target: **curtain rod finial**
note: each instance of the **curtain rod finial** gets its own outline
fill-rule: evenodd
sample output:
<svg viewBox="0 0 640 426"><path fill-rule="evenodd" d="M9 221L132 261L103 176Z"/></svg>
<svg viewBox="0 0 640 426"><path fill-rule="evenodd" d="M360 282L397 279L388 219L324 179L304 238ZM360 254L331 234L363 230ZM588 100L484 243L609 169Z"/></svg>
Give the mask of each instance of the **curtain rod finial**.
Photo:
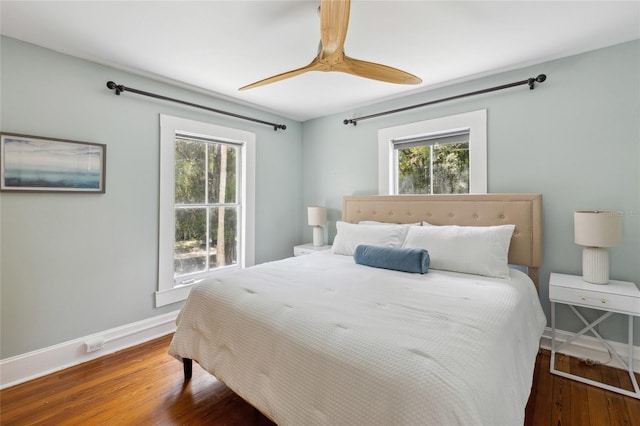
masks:
<svg viewBox="0 0 640 426"><path fill-rule="evenodd" d="M106 85L110 90L115 90L115 94L119 96L121 92L124 91L124 86L122 85L118 85L114 82L112 81L108 81Z"/></svg>
<svg viewBox="0 0 640 426"><path fill-rule="evenodd" d="M545 81L546 79L546 75L544 74L540 74L535 78L530 78L528 79L528 83L530 90L533 90L534 88L535 82L541 83Z"/></svg>

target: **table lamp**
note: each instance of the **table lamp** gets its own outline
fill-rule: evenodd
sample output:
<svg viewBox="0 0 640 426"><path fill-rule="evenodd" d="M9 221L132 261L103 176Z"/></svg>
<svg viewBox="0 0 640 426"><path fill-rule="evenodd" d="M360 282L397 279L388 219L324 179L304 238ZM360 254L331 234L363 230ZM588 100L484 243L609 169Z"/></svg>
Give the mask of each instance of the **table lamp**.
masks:
<svg viewBox="0 0 640 426"><path fill-rule="evenodd" d="M313 231L313 245L317 247L324 246L324 230L323 226L327 223L327 211L326 207L316 206L308 207L308 225L314 226Z"/></svg>
<svg viewBox="0 0 640 426"><path fill-rule="evenodd" d="M584 246L583 251L583 280L590 283L599 284L607 284L609 281L609 257L607 248L616 246L620 244L622 235L622 227L621 212L617 211L576 211L574 214L574 227L575 243Z"/></svg>

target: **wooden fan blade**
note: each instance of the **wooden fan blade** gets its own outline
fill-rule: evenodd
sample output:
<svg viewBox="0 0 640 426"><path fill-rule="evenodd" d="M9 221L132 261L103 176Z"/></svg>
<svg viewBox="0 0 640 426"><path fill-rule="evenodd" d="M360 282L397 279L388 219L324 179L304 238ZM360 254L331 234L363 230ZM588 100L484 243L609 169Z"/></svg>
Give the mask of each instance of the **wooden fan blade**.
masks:
<svg viewBox="0 0 640 426"><path fill-rule="evenodd" d="M318 56L307 66L273 76L242 87L238 90L246 90L293 77L309 71L339 71L366 78L398 84L419 84L423 81L416 76L398 69L383 65L351 58L344 54L344 47L348 26L350 10L350 0L321 0L320 10L321 32L321 40Z"/></svg>
<svg viewBox="0 0 640 426"><path fill-rule="evenodd" d="M341 55L343 51L348 27L350 8L350 0L322 0L320 6L321 43L322 47L320 54L320 60L327 60L332 56L336 54Z"/></svg>
<svg viewBox="0 0 640 426"><path fill-rule="evenodd" d="M419 77L401 70L388 66L371 62L356 59L344 55L344 62L333 67L334 70L343 72L366 78L398 84L419 84L423 81Z"/></svg>
<svg viewBox="0 0 640 426"><path fill-rule="evenodd" d="M309 64L303 67L289 71L266 78L253 83L242 87L237 90L241 91L253 88L272 83L293 77L310 71L319 70L323 68L315 57L314 60Z"/></svg>

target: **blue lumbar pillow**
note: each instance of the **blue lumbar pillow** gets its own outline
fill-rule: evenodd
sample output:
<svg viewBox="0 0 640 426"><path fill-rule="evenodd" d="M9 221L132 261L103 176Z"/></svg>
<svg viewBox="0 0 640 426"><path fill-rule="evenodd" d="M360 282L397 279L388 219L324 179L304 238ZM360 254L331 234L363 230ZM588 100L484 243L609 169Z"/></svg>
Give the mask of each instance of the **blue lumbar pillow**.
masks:
<svg viewBox="0 0 640 426"><path fill-rule="evenodd" d="M358 245L355 250L354 255L354 259L357 264L400 271L425 274L428 270L430 260L428 250L416 248L385 247L366 245Z"/></svg>

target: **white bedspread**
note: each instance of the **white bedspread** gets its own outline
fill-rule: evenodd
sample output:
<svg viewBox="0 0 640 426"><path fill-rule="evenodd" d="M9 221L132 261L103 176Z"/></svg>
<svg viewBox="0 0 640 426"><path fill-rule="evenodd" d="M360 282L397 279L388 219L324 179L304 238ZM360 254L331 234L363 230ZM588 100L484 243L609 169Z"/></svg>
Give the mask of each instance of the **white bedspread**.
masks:
<svg viewBox="0 0 640 426"><path fill-rule="evenodd" d="M424 275L383 270L355 264L352 257L320 252L264 264L201 283L193 289L177 320L178 327L168 352L177 359L190 357L279 425L510 425L523 424L539 342L546 321L533 284L525 274L512 269L510 281L431 270Z"/></svg>

